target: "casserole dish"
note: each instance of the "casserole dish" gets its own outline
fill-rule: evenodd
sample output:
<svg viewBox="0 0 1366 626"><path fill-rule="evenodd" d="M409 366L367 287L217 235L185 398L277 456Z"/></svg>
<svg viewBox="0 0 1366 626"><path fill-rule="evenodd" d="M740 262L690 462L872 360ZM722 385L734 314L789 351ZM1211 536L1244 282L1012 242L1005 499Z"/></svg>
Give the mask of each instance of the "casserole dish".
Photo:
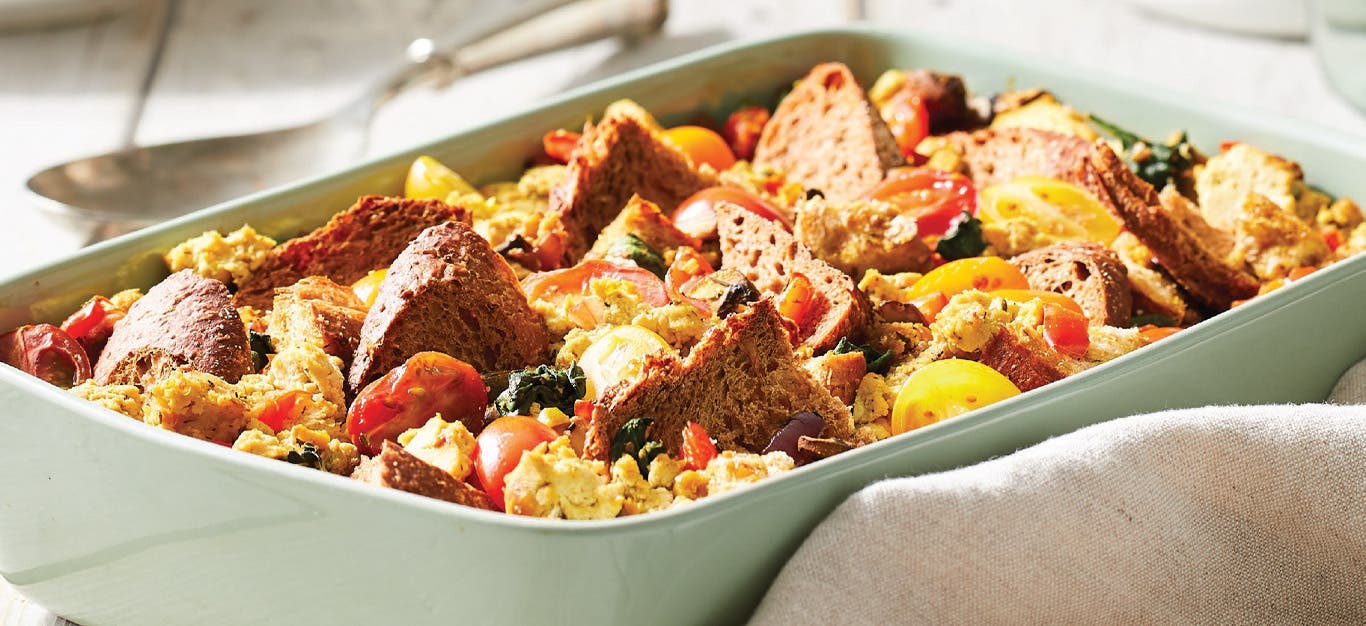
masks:
<svg viewBox="0 0 1366 626"><path fill-rule="evenodd" d="M647 516L583 523L521 518L462 508L246 455L134 423L8 368L0 368L0 559L0 574L36 601L80 623L177 623L191 619L227 623L420 623L464 618L482 622L730 622L745 619L784 560L812 527L850 492L878 478L937 470L979 461L1100 420L1150 410L1212 403L1321 401L1340 373L1366 352L1366 328L1355 308L1366 296L1366 261L1354 257L1150 347L999 404L805 467L749 489ZM982 90L1003 88L1010 80L1046 86L1081 109L1102 110L1144 135L1184 126L1198 145L1235 137L1266 146L1300 162L1330 192L1366 197L1366 187L1355 174L1366 152L1322 130L1286 124L1099 79L931 35L853 28L799 34L709 50L577 91L501 121L325 177L235 201L96 247L0 284L0 327L57 319L91 294L149 285L163 277L162 251L207 229L234 229L245 221L277 237L307 231L361 194L396 192L413 157L428 153L475 180L513 175L540 143L540 130L572 125L617 99L630 96L668 122L766 97L819 61L840 60L865 78L886 67L931 67L961 74Z"/></svg>

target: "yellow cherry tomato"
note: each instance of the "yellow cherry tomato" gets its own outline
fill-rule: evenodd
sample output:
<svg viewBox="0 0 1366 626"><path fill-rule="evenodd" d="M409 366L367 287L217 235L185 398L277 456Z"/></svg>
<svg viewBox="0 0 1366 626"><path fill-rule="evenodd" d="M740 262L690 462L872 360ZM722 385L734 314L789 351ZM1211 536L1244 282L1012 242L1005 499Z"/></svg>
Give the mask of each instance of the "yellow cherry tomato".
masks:
<svg viewBox="0 0 1366 626"><path fill-rule="evenodd" d="M1117 237L1122 227L1121 223L1093 196L1081 188L1059 180L1038 176L1025 176L1004 184L991 186L982 190L978 207L978 218L987 224L1019 219L1027 220L1050 235L1060 239L1092 241L1107 245Z"/></svg>
<svg viewBox="0 0 1366 626"><path fill-rule="evenodd" d="M387 269L381 269L372 271L354 283L351 288L353 292L367 306L373 306L378 293L379 286L387 275Z"/></svg>
<svg viewBox="0 0 1366 626"><path fill-rule="evenodd" d="M647 356L654 354L674 354L673 348L656 333L638 326L624 325L610 331L592 343L584 352L579 362L586 379L586 399L596 399L600 393L622 381L634 378L641 373Z"/></svg>
<svg viewBox="0 0 1366 626"><path fill-rule="evenodd" d="M687 154L694 164L699 165L705 162L718 171L723 171L734 165L736 159L725 139L715 132L701 126L679 126L663 131L662 139Z"/></svg>
<svg viewBox="0 0 1366 626"><path fill-rule="evenodd" d="M477 193L476 189L455 172L432 157L423 155L417 158L411 166L405 181L405 197L412 199L434 199L445 200L453 193L463 194L470 193Z"/></svg>
<svg viewBox="0 0 1366 626"><path fill-rule="evenodd" d="M990 367L974 361L959 359L946 359L928 364L909 376L897 396L891 416L890 430L893 436L974 410L1019 394L1020 390L1006 377Z"/></svg>
<svg viewBox="0 0 1366 626"><path fill-rule="evenodd" d="M1073 299L1063 294L1047 291L1020 289L1001 289L988 292L990 296L997 297L1019 303L1025 303L1037 298L1046 304L1054 304L1070 310L1085 317L1085 312Z"/></svg>
<svg viewBox="0 0 1366 626"><path fill-rule="evenodd" d="M1024 275L1014 266L999 257L971 257L946 263L924 275L909 288L907 295L912 300L938 292L950 298L954 295L971 289L975 289L986 292L1007 289L1029 290L1029 284Z"/></svg>

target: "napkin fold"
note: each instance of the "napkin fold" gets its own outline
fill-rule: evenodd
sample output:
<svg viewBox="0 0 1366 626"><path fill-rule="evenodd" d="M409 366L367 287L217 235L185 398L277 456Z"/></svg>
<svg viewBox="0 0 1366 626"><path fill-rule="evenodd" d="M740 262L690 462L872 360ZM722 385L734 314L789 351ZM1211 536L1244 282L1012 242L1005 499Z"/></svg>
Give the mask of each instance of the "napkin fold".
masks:
<svg viewBox="0 0 1366 626"><path fill-rule="evenodd" d="M1366 401L1365 361L1343 376L1328 404L1208 407L1135 416L1098 424L985 463L943 473L878 482L853 495L816 528L778 576L752 620L757 624L930 623L1281 623L1366 622L1366 406L1343 406Z"/></svg>

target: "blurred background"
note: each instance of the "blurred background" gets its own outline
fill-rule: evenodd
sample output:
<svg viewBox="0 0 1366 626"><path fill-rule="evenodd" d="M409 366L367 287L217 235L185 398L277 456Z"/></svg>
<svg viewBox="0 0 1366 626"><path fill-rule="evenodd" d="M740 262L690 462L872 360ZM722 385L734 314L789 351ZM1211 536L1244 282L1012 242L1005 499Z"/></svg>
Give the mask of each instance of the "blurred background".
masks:
<svg viewBox="0 0 1366 626"><path fill-rule="evenodd" d="M26 178L43 166L106 150L212 135L254 131L310 121L330 113L401 62L410 41L423 36L440 41L506 3L459 0L0 0L0 195L11 225L0 238L0 274L13 274L64 254L91 240L92 226L54 221L37 213L22 189ZM1013 49L1100 73L1175 89L1202 98L1318 123L1366 140L1366 117L1332 86L1366 80L1361 34L1341 29L1324 34L1322 13L1335 9L1333 0L1134 0L1129 2L966 0L674 0L661 35L640 40L605 39L462 78L446 90L411 89L384 107L371 122L367 153L376 154L427 141L534 103L538 99L606 76L720 42L860 20L884 26L930 30ZM1316 46L1340 57L1331 79L1319 62ZM1366 1L1340 0L1339 12L1360 11ZM1331 50L1324 41L1346 32Z"/></svg>

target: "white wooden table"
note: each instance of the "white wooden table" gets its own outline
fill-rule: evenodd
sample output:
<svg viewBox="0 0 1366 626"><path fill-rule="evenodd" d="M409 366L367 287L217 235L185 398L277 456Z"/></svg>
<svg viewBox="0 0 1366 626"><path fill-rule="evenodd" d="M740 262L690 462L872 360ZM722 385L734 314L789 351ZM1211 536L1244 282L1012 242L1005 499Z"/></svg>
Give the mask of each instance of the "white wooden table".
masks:
<svg viewBox="0 0 1366 626"><path fill-rule="evenodd" d="M26 177L40 166L121 146L261 129L309 120L324 114L386 69L414 37L436 35L462 18L439 0L289 0L145 0L133 10L103 22L34 32L0 33L0 197L8 225L0 236L0 276L21 271L75 250L88 239L91 227L57 223L33 212L19 190ZM1329 89L1306 43L1295 41L1245 38L1162 21L1116 3L1095 1L917 0L674 0L664 37L631 49L613 41L596 43L470 77L443 92L412 92L391 103L373 122L371 153L384 153L495 117L506 108L632 67L722 41L858 19L952 33L1246 107L1263 109L1326 125L1366 139L1366 120ZM0 626L66 623L26 601L0 580Z"/></svg>

